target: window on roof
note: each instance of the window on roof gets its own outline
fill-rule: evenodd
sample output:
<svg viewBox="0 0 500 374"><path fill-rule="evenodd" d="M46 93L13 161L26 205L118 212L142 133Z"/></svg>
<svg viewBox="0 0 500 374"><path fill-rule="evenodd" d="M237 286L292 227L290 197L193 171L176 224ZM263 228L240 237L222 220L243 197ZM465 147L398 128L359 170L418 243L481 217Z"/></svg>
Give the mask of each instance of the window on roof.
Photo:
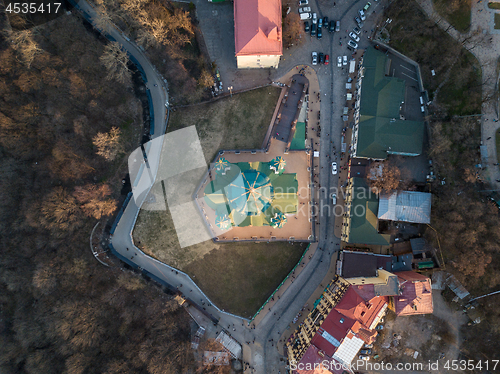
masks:
<svg viewBox="0 0 500 374"><path fill-rule="evenodd" d="M361 314L361 316L364 316L366 312L364 311L362 311Z"/></svg>

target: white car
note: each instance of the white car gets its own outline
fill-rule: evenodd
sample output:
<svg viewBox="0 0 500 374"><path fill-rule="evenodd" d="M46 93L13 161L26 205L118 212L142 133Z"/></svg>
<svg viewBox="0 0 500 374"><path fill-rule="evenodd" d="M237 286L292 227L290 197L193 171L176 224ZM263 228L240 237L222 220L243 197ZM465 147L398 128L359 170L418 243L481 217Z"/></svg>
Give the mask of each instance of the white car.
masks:
<svg viewBox="0 0 500 374"><path fill-rule="evenodd" d="M312 22L313 24L317 24L317 13L312 13Z"/></svg>
<svg viewBox="0 0 500 374"><path fill-rule="evenodd" d="M317 52L312 52L312 65L317 65L318 61L318 56Z"/></svg>
<svg viewBox="0 0 500 374"><path fill-rule="evenodd" d="M352 47L352 48L356 49L358 48L358 44L352 40L349 40L348 42L348 46Z"/></svg>
<svg viewBox="0 0 500 374"><path fill-rule="evenodd" d="M299 3L299 7L302 6L308 5L308 0L300 0Z"/></svg>
<svg viewBox="0 0 500 374"><path fill-rule="evenodd" d="M332 204L335 205L336 205L337 201L337 197L335 193L333 193L331 194Z"/></svg>
<svg viewBox="0 0 500 374"><path fill-rule="evenodd" d="M358 12L360 17L361 21L365 21L366 20L366 16L363 10L360 9Z"/></svg>
<svg viewBox="0 0 500 374"><path fill-rule="evenodd" d="M347 62L347 56L343 56L343 64L344 66L347 65L348 60Z"/></svg>
<svg viewBox="0 0 500 374"><path fill-rule="evenodd" d="M369 356L359 355L359 357L358 357L360 360L367 361L370 359Z"/></svg>
<svg viewBox="0 0 500 374"><path fill-rule="evenodd" d="M335 175L337 174L337 164L336 162L332 162L332 174Z"/></svg>
<svg viewBox="0 0 500 374"><path fill-rule="evenodd" d="M304 8L299 8L298 12L300 13L298 14L307 13L311 11L311 8L309 7L302 7Z"/></svg>
<svg viewBox="0 0 500 374"><path fill-rule="evenodd" d="M337 61L337 66L340 67L342 66L342 57L340 56L338 56Z"/></svg>
<svg viewBox="0 0 500 374"><path fill-rule="evenodd" d="M355 32L350 32L349 35L349 37L353 39L354 41L359 42L360 40L359 36L354 33Z"/></svg>

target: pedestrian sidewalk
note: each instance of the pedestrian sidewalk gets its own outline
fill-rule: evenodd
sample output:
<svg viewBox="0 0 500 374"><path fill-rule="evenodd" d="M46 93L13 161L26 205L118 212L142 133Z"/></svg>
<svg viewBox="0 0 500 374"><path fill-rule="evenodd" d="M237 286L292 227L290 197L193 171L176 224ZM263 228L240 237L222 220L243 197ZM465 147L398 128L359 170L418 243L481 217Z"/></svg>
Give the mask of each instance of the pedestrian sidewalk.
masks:
<svg viewBox="0 0 500 374"><path fill-rule="evenodd" d="M285 352L285 345L289 338L302 323L306 318L310 312L313 308L315 301L321 296L325 289L325 288L335 276L336 268L336 257L339 252L331 251L333 257L330 263L330 266L327 273L320 284L314 292L313 292L296 317L295 322L292 321L287 327L285 331L280 337L276 345L279 352Z"/></svg>

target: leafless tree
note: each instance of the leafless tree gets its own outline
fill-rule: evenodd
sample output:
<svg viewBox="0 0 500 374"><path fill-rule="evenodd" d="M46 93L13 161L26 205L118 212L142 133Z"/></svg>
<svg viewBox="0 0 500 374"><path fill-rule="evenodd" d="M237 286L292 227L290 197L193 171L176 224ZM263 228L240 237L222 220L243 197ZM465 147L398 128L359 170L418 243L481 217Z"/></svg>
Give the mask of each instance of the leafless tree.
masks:
<svg viewBox="0 0 500 374"><path fill-rule="evenodd" d="M75 189L74 195L78 202L82 204L81 209L87 216L99 219L104 216L109 216L117 209L117 201L108 197L111 195L111 190L108 184L96 185L90 184L82 187L78 186Z"/></svg>
<svg viewBox="0 0 500 374"><path fill-rule="evenodd" d="M105 48L104 52L100 59L104 65L108 72L107 79L111 80L115 80L120 83L125 83L129 84L131 79L131 72L127 65L129 60L127 53L123 50L118 42L110 42Z"/></svg>
<svg viewBox="0 0 500 374"><path fill-rule="evenodd" d="M106 160L111 161L115 159L119 153L121 153L123 149L123 146L120 140L121 131L116 127L112 127L108 133L103 133L99 132L98 134L94 136L93 141L94 146L96 146L97 150L97 154L105 158Z"/></svg>
<svg viewBox="0 0 500 374"><path fill-rule="evenodd" d="M36 29L29 29L31 30L26 30L14 32L10 35L10 41L12 45L28 68L30 68L33 61L37 55L43 53L43 50L39 46L33 39L33 33L36 32Z"/></svg>

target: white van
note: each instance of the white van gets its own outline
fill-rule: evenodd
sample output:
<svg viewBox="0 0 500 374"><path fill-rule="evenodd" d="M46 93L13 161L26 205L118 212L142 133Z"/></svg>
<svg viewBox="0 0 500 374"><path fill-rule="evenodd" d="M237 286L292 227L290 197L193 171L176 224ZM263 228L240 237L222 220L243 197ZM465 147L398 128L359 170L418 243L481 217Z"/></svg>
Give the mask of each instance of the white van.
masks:
<svg viewBox="0 0 500 374"><path fill-rule="evenodd" d="M420 95L420 102L422 106L424 104L423 99Z"/></svg>
<svg viewBox="0 0 500 374"><path fill-rule="evenodd" d="M311 13L305 12L307 13L301 13L300 15L300 19L303 20L308 20L312 18Z"/></svg>

